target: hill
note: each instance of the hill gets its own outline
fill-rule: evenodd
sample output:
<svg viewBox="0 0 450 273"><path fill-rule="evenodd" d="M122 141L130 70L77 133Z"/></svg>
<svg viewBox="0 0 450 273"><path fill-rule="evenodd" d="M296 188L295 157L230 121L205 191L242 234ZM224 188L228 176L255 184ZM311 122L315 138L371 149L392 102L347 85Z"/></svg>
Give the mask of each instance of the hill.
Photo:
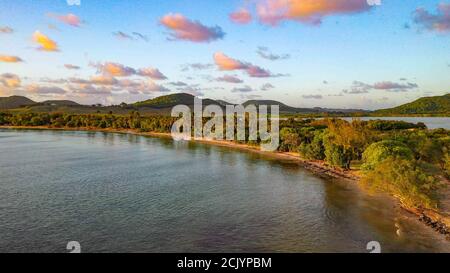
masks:
<svg viewBox="0 0 450 273"><path fill-rule="evenodd" d="M262 105L278 105L280 113L316 113L320 112L316 109L310 108L298 108L292 107L280 102L272 100L250 100L243 103L244 106L253 105L257 106Z"/></svg>
<svg viewBox="0 0 450 273"><path fill-rule="evenodd" d="M194 106L194 100L195 96L185 93L178 93L176 94L166 95L143 101L137 102L131 105L139 108L144 107L148 107L156 109L160 109L171 108L175 106L180 104L190 106ZM213 104L222 105L222 103L211 99L203 99L202 103L203 106Z"/></svg>
<svg viewBox="0 0 450 273"><path fill-rule="evenodd" d="M331 113L340 113L344 114L353 113L361 113L368 112L367 110L357 109L334 109L317 107L311 108L300 108L292 107L280 102L272 100L250 100L242 104L245 106L250 105L278 105L280 113L289 114L308 114Z"/></svg>
<svg viewBox="0 0 450 273"><path fill-rule="evenodd" d="M8 110L32 112L57 112L86 114L89 113L107 113L111 112L117 114L126 114L132 111L138 111L144 114L170 114L172 107L182 104L193 108L195 96L185 93L177 93L158 97L151 99L130 104L125 104L108 106L94 105L81 105L73 101L65 100L49 100L41 102L35 102L25 97L16 96L5 98L0 98L0 110ZM311 108L300 108L292 107L278 101L270 100L250 100L242 104L245 106L252 105L279 105L281 114L310 114L333 113L349 113L364 112L364 110L343 109ZM235 105L222 100L204 99L202 101L203 107L212 104L221 106L223 109L227 105Z"/></svg>
<svg viewBox="0 0 450 273"><path fill-rule="evenodd" d="M67 100L49 100L41 102L40 102L35 105L37 105L57 106L79 106L81 105L73 101Z"/></svg>
<svg viewBox="0 0 450 273"><path fill-rule="evenodd" d="M32 100L22 96L12 96L8 97L0 97L0 109L13 109L31 105L35 104L37 102L32 101Z"/></svg>
<svg viewBox="0 0 450 273"><path fill-rule="evenodd" d="M387 109L378 110L373 113L376 115L410 115L419 114L442 115L450 115L450 93L445 95L441 96L426 97L420 98L413 102L398 106L393 108Z"/></svg>

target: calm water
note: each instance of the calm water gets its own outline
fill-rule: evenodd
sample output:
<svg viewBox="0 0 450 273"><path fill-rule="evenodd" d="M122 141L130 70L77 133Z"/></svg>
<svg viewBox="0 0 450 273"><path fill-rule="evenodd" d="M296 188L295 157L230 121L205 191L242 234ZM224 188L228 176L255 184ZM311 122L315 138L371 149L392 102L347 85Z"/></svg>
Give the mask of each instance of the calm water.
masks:
<svg viewBox="0 0 450 273"><path fill-rule="evenodd" d="M80 241L83 252L264 252L365 252L367 241L380 241L383 251L450 251L449 244L444 238L399 209L385 197L370 197L355 188L353 184L340 181L322 179L304 170L295 163L226 148L190 143L176 143L166 140L137 136L100 133L20 130L0 130L0 252L66 252L67 241ZM396 225L400 227L400 236L396 234Z"/></svg>

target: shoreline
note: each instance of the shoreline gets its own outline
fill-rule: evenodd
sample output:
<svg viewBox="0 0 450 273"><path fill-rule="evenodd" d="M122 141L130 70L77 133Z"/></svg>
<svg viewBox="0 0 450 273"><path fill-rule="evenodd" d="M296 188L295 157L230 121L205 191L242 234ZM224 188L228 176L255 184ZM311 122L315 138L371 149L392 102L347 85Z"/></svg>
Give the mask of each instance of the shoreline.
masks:
<svg viewBox="0 0 450 273"><path fill-rule="evenodd" d="M325 178L336 178L358 183L361 178L357 171L351 170L347 171L327 166L324 162L307 160L301 158L298 153L280 152L273 152L261 151L258 146L254 146L246 144L237 143L230 141L220 140L196 139L192 138L189 142L199 143L235 149L260 154L267 156L284 160L295 161L302 167L315 175ZM437 232L445 236L447 240L450 240L450 215L446 212L424 209L411 208L404 205L398 197L391 196L402 209L417 216L419 221L432 228ZM84 127L76 128L59 128L44 126L0 126L0 129L13 129L36 130L76 131L114 133L163 138L172 138L171 133L146 132L142 132L132 129L111 129L89 128Z"/></svg>

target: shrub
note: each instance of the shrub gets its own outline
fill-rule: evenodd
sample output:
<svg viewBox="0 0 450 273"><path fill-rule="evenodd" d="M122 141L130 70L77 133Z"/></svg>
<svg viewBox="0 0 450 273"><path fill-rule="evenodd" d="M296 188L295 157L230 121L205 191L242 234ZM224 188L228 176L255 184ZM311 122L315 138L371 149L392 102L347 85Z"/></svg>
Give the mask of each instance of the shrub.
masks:
<svg viewBox="0 0 450 273"><path fill-rule="evenodd" d="M420 208L436 208L438 203L436 191L439 187L439 183L433 176L429 175L418 165L416 161L412 161L402 158L390 156L375 166L373 170L366 173L362 180L362 183L372 189L382 190L399 198L403 204L409 207Z"/></svg>

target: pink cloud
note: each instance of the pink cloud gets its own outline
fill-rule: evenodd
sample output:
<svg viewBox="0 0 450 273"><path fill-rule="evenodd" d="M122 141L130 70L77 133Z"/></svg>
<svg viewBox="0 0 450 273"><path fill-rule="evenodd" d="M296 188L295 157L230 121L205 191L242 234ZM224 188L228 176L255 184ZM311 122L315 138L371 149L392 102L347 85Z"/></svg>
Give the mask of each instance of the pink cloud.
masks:
<svg viewBox="0 0 450 273"><path fill-rule="evenodd" d="M230 20L238 24L247 24L251 22L252 21L252 17L251 13L246 9L242 8L234 12L232 12L229 16Z"/></svg>
<svg viewBox="0 0 450 273"><path fill-rule="evenodd" d="M64 64L64 66L66 69L73 70L79 70L80 68L79 66L71 64Z"/></svg>
<svg viewBox="0 0 450 273"><path fill-rule="evenodd" d="M65 15L53 14L51 12L48 16L56 19L61 22L74 27L80 27L82 22L81 19L77 16L73 14L69 14L71 13Z"/></svg>
<svg viewBox="0 0 450 273"><path fill-rule="evenodd" d="M276 25L280 22L287 20L292 20L315 25L321 24L323 17L339 14L350 14L363 12L368 10L372 7L367 2L367 0L261 0L256 5L257 14L261 22L272 25Z"/></svg>
<svg viewBox="0 0 450 273"><path fill-rule="evenodd" d="M251 77L267 77L282 76L280 75L273 75L271 72L253 64L234 59L226 55L221 52L216 52L213 57L216 64L220 70L230 71L237 70L243 70Z"/></svg>
<svg viewBox="0 0 450 273"><path fill-rule="evenodd" d="M156 68L142 68L144 69L139 69L137 73L138 75L143 76L150 77L151 79L158 80L164 80L168 78Z"/></svg>
<svg viewBox="0 0 450 273"><path fill-rule="evenodd" d="M413 89L418 88L418 85L414 83L401 84L393 82L387 81L383 81L385 82L379 82L374 84L373 87L374 89L383 90L402 90Z"/></svg>
<svg viewBox="0 0 450 273"><path fill-rule="evenodd" d="M438 32L445 33L450 31L450 3L442 3L438 5L436 14L432 14L428 11L423 8L418 8L415 12L414 17L414 21L416 24L420 25L425 29L430 31L434 31Z"/></svg>
<svg viewBox="0 0 450 273"><path fill-rule="evenodd" d="M249 76L254 77L271 77L272 75L269 71L257 66L253 65L249 65L246 69L246 73L247 72Z"/></svg>
<svg viewBox="0 0 450 273"><path fill-rule="evenodd" d="M116 77L124 77L134 75L136 74L136 70L130 67L117 63L109 62L107 62L103 64L100 63L96 64L92 64L92 66L96 67L100 73Z"/></svg>
<svg viewBox="0 0 450 273"><path fill-rule="evenodd" d="M221 52L218 52L214 54L214 60L216 64L219 68L221 70L236 70L243 69L247 68L247 65L240 61L229 57Z"/></svg>
<svg viewBox="0 0 450 273"><path fill-rule="evenodd" d="M172 31L171 35L173 39L178 40L185 40L193 42L210 42L218 39L222 39L225 34L219 26L209 27L206 26L197 21L192 21L180 14L168 14L163 17L160 21L165 27Z"/></svg>

